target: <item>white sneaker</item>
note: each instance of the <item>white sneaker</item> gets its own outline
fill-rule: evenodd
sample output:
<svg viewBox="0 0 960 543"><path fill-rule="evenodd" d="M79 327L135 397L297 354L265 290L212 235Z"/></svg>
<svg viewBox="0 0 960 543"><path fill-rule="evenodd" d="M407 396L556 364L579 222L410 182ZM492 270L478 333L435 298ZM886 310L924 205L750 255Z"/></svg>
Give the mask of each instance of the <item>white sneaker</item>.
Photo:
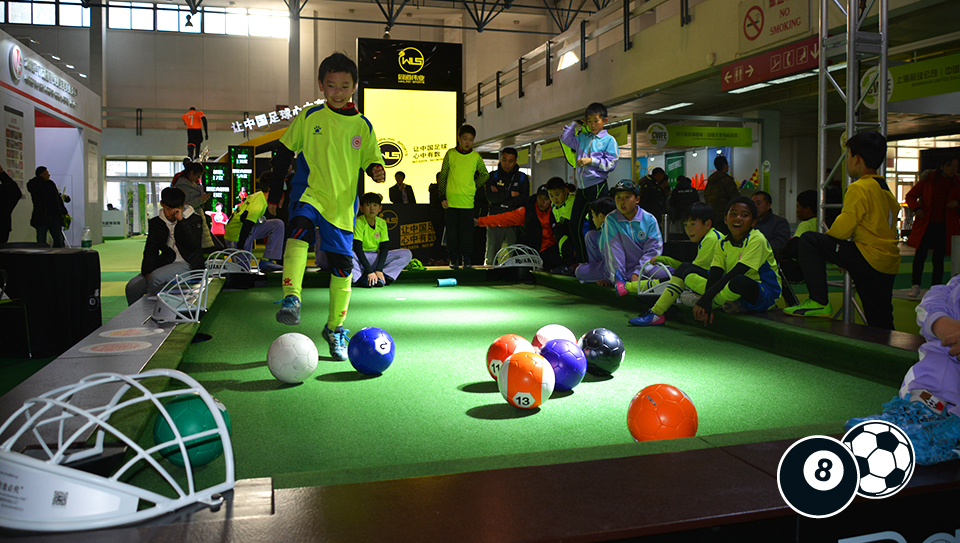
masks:
<svg viewBox="0 0 960 543"><path fill-rule="evenodd" d="M920 296L920 286L918 285L913 285L910 290L908 296L911 298L919 298Z"/></svg>
<svg viewBox="0 0 960 543"><path fill-rule="evenodd" d="M691 290L686 290L679 296L679 301L681 305L692 308L696 305L700 298L700 296Z"/></svg>

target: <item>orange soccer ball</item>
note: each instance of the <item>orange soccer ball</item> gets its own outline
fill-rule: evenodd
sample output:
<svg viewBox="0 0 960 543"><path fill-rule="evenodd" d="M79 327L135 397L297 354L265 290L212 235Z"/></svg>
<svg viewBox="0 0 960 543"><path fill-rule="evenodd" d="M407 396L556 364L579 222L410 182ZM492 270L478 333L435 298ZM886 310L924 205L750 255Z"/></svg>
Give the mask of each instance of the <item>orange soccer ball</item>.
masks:
<svg viewBox="0 0 960 543"><path fill-rule="evenodd" d="M656 384L644 388L633 398L628 409L627 418L628 429L637 442L643 441L692 437L696 435L698 424L698 416L694 404L686 394L674 386L666 384Z"/></svg>
<svg viewBox="0 0 960 543"><path fill-rule="evenodd" d="M506 334L496 339L488 349L486 359L488 372L494 380L497 380L500 369L505 360L516 352L536 352L536 350L530 342L521 336L514 334Z"/></svg>

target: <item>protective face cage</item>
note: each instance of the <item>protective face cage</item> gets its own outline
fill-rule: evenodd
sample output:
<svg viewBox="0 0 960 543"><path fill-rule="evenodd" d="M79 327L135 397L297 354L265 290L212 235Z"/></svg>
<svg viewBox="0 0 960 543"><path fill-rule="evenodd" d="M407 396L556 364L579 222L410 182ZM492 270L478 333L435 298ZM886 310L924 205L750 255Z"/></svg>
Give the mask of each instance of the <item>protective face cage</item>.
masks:
<svg viewBox="0 0 960 543"><path fill-rule="evenodd" d="M234 488L234 458L229 434L224 418L210 394L194 379L177 370L157 369L133 375L101 373L30 399L0 427L0 435L17 428L0 447L0 528L51 532L106 528L143 521L199 502L214 509L225 501L220 494ZM203 439L216 435L223 444L224 474L223 481L201 489L197 487L186 446L192 440ZM200 397L212 415L216 428L182 435L162 401L185 396ZM173 431L173 439L145 448L120 428L132 417L142 417L146 410L158 411ZM145 471L160 477L151 477L169 496L135 486L123 479L140 478ZM111 474L101 475L109 449L127 448ZM161 457L159 451L177 447L184 461L184 468L176 468ZM110 398L104 406L95 398ZM92 402L98 407L81 407Z"/></svg>
<svg viewBox="0 0 960 543"><path fill-rule="evenodd" d="M206 310L207 306L207 287L209 283L209 270L193 270L184 274L179 274L165 285L158 294L156 303L152 317L156 322L163 323L197 322Z"/></svg>
<svg viewBox="0 0 960 543"><path fill-rule="evenodd" d="M660 296L666 289L669 283L670 278L672 278L671 268L659 262L650 266L655 270L648 273L646 269L642 275L641 280L651 279L657 275L660 270L666 275L666 279L661 280L658 284L644 289L640 289L637 294L639 296Z"/></svg>
<svg viewBox="0 0 960 543"><path fill-rule="evenodd" d="M543 265L542 259L536 250L528 246L520 244L515 244L500 249L495 257L495 267L527 267L536 270L541 269Z"/></svg>
<svg viewBox="0 0 960 543"><path fill-rule="evenodd" d="M206 269L210 270L211 277L224 277L225 274L232 273L251 273L256 274L260 273L259 260L253 253L239 249L226 249L209 254L205 264Z"/></svg>

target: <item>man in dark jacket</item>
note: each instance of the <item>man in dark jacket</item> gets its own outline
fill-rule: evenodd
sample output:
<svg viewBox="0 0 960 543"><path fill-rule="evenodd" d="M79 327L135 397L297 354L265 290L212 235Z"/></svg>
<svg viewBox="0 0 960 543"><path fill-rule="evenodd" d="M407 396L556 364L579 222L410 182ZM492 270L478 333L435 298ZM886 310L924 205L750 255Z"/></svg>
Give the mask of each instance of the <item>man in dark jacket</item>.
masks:
<svg viewBox="0 0 960 543"><path fill-rule="evenodd" d="M675 187L671 193L669 201L669 213L671 222L682 224L684 218L691 205L700 201L700 196L698 190L693 188L691 179L684 176L679 176Z"/></svg>
<svg viewBox="0 0 960 543"><path fill-rule="evenodd" d="M64 218L68 213L64 205L63 200L55 183L50 180L50 173L46 167L41 166L36 169L36 177L30 180L26 186L31 195L33 204L33 211L30 224L36 229L37 243L46 243L48 231L52 239L52 247L64 247L64 241L62 229L64 225Z"/></svg>
<svg viewBox="0 0 960 543"><path fill-rule="evenodd" d="M495 215L522 208L530 195L529 178L525 173L521 172L517 162L518 153L513 147L507 147L502 150L498 167L490 176L485 185L485 195L489 206L488 215ZM500 249L505 239L509 246L517 243L518 227L512 226L497 226L487 228L486 239L486 265L493 265L496 254Z"/></svg>
<svg viewBox="0 0 960 543"><path fill-rule="evenodd" d="M549 270L561 265L559 250L553 230L557 225L555 217L551 210L551 201L546 186L541 186L535 195L529 197L525 206L505 213L481 217L476 221L478 226L489 228L493 227L522 225L517 242L537 250L543 261L543 269Z"/></svg>
<svg viewBox="0 0 960 543"><path fill-rule="evenodd" d="M416 200L413 188L405 183L405 173L399 171L395 173L396 184L392 186L388 190L390 202L393 204L416 204Z"/></svg>
<svg viewBox="0 0 960 543"><path fill-rule="evenodd" d="M148 223L148 236L145 244L140 274L130 280L126 286L126 295L129 306L146 294L154 295L179 274L195 269L202 269L204 265L204 258L201 246L203 228L201 214L195 213L192 207L184 204L185 196L181 190L173 187L168 187L161 192L161 212Z"/></svg>
<svg viewBox="0 0 960 543"><path fill-rule="evenodd" d="M653 215L660 224L663 220L663 216L667 211L667 204L670 193L669 179L662 168L657 167L652 170L650 174L641 178L636 184L640 190L639 205L643 210Z"/></svg>
<svg viewBox="0 0 960 543"><path fill-rule="evenodd" d="M12 179L4 170L0 165L0 245L4 244L8 241L9 235L12 229L12 222L11 220L12 212L22 196L22 192L17 182Z"/></svg>

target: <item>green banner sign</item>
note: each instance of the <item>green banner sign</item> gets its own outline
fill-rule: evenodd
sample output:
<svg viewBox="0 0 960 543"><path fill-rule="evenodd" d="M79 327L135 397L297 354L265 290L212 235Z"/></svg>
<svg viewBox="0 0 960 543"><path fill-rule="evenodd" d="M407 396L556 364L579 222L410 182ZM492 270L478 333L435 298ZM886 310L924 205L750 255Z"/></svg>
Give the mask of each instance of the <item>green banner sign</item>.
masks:
<svg viewBox="0 0 960 543"><path fill-rule="evenodd" d="M753 143L752 134L752 128L746 127L669 126L658 123L652 123L647 130L647 138L649 143L657 148L670 147L752 147Z"/></svg>
<svg viewBox="0 0 960 543"><path fill-rule="evenodd" d="M890 67L888 71L887 103L928 97L960 91L960 53L942 57ZM863 104L872 109L877 109L877 67L873 67L866 71L861 79L861 90L866 94Z"/></svg>
<svg viewBox="0 0 960 543"><path fill-rule="evenodd" d="M665 172L670 181L671 186L675 186L678 177L685 175L685 153L678 153L676 154L667 154Z"/></svg>

